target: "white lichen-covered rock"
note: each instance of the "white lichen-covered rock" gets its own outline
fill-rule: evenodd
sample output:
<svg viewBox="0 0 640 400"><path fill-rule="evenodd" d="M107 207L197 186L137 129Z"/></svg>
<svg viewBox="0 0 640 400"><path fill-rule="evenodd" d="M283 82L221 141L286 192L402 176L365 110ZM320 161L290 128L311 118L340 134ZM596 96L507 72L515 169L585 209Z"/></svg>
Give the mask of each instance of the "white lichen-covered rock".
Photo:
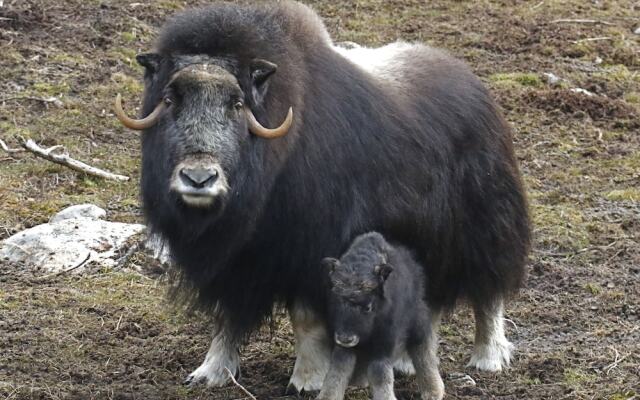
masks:
<svg viewBox="0 0 640 400"><path fill-rule="evenodd" d="M100 219L104 219L106 216L106 211L98 206L91 204L82 204L78 205L71 206L61 211L56 214L50 219L50 223L58 222L67 219L71 219L83 217L92 219L96 220Z"/></svg>
<svg viewBox="0 0 640 400"><path fill-rule="evenodd" d="M89 205L71 207L62 211L52 218L51 222L33 227L12 236L0 243L0 259L7 262L0 265L14 264L45 272L55 272L73 267L89 257L90 262L111 267L126 249L129 239L145 230L145 225L113 222L105 221L101 219L107 213L98 207ZM74 272L83 270L80 268Z"/></svg>

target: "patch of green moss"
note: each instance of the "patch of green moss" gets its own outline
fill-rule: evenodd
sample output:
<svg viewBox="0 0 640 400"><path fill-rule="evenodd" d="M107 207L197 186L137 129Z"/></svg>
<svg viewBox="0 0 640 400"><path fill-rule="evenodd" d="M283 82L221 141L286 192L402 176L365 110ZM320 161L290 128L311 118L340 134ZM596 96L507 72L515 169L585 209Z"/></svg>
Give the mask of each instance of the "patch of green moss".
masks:
<svg viewBox="0 0 640 400"><path fill-rule="evenodd" d="M543 83L538 74L532 73L521 73L518 72L514 73L499 73L493 74L488 77L489 81L499 86L506 87L541 87Z"/></svg>
<svg viewBox="0 0 640 400"><path fill-rule="evenodd" d="M120 35L124 42L132 42L136 41L137 37L137 35L133 32L121 32Z"/></svg>
<svg viewBox="0 0 640 400"><path fill-rule="evenodd" d="M632 201L640 201L640 189L636 188L629 188L625 189L621 189L613 190L606 194L606 198L613 201L625 201L623 200Z"/></svg>
<svg viewBox="0 0 640 400"><path fill-rule="evenodd" d="M630 400L636 398L637 394L633 391L629 390L630 391L618 392L613 394L608 397L608 400Z"/></svg>
<svg viewBox="0 0 640 400"><path fill-rule="evenodd" d="M552 205L540 204L534 201L531 205L531 211L534 227L538 237L544 246L549 247L556 247L569 250L578 250L585 247L589 244L589 235L586 224L581 211L578 206L570 205L565 203Z"/></svg>
<svg viewBox="0 0 640 400"><path fill-rule="evenodd" d="M136 59L137 52L133 49L125 47L119 47L114 49L107 54L110 58L114 58L121 61L126 65L132 68L136 68L137 64Z"/></svg>
<svg viewBox="0 0 640 400"><path fill-rule="evenodd" d="M56 53L49 59L53 62L65 64L72 64L76 65L87 64L88 60L80 53Z"/></svg>
<svg viewBox="0 0 640 400"><path fill-rule="evenodd" d="M623 99L627 102L633 104L640 104L640 92L628 92L623 95Z"/></svg>
<svg viewBox="0 0 640 400"><path fill-rule="evenodd" d="M159 2L159 6L162 8L170 10L180 10L184 7L183 3L179 1L164 0Z"/></svg>
<svg viewBox="0 0 640 400"><path fill-rule="evenodd" d="M32 85L32 88L36 94L44 96L57 96L63 94L67 94L70 90L69 85L65 82L52 83L48 82L37 82Z"/></svg>
<svg viewBox="0 0 640 400"><path fill-rule="evenodd" d="M563 376L563 380L567 385L574 386L578 386L582 384L594 381L595 377L591 374L576 368L568 368L564 370Z"/></svg>
<svg viewBox="0 0 640 400"><path fill-rule="evenodd" d="M640 83L640 74L636 71L630 71L627 66L620 64L615 65L605 66L605 71L594 74L594 76L604 78L616 82L625 84L630 83Z"/></svg>
<svg viewBox="0 0 640 400"><path fill-rule="evenodd" d="M115 83L118 89L121 90L121 93L139 96L143 90L143 86L140 80L122 73L116 73L111 76L111 81Z"/></svg>
<svg viewBox="0 0 640 400"><path fill-rule="evenodd" d="M520 379L518 380L521 382L526 385L533 386L541 384L541 380L537 377L531 377L527 376Z"/></svg>
<svg viewBox="0 0 640 400"><path fill-rule="evenodd" d="M596 283L588 283L584 285L584 288L588 291L593 295L597 295L601 293L602 292L602 288Z"/></svg>
<svg viewBox="0 0 640 400"><path fill-rule="evenodd" d="M5 61L7 61L11 63L17 63L22 62L25 60L21 53L10 46L8 48L4 48L0 54L0 60Z"/></svg>

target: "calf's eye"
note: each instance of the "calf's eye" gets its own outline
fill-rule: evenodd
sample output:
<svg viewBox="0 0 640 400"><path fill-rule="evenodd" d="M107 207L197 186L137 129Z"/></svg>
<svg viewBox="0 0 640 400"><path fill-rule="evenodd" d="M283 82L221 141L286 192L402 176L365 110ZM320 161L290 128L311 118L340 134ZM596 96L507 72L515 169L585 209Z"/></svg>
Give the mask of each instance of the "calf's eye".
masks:
<svg viewBox="0 0 640 400"><path fill-rule="evenodd" d="M369 313L372 312L372 303L370 303L365 306L364 305L364 309L365 313Z"/></svg>
<svg viewBox="0 0 640 400"><path fill-rule="evenodd" d="M243 102L239 101L234 104L234 108L237 110L241 110L242 109L244 105Z"/></svg>

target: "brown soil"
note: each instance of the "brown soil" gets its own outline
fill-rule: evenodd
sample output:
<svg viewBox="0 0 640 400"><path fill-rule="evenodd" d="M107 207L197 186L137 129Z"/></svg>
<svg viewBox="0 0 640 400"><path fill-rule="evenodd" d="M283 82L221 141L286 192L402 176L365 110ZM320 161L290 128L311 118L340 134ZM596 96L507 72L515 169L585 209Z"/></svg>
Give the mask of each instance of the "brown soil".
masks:
<svg viewBox="0 0 640 400"><path fill-rule="evenodd" d="M632 399L640 396L640 181L640 37L632 33L640 24L640 4L631 0L614 2L571 0L566 2L374 0L344 1L310 0L326 21L335 39L377 45L398 39L422 41L448 50L466 61L491 88L515 131L515 145L530 196L535 238L526 286L508 307L508 335L518 347L513 367L500 374L477 373L464 368L472 349L473 321L466 307L447 317L441 331L441 368L449 399ZM52 214L71 203L91 202L106 208L112 220L141 221L138 193L139 161L137 136L119 126L109 111L115 92L124 93L131 111L141 93L141 70L134 62L135 53L148 50L161 22L174 11L206 1L42 0L5 0L0 12L0 138L16 148L16 135L31 137L43 145L64 144L72 156L132 177L131 183L115 183L84 176L24 154L0 155L0 239L49 219ZM163 270L142 254L136 254L124 270L91 270L80 276L67 275L43 282L12 266L0 264L0 395L10 399L124 399L199 398L232 399L247 397L235 386L218 389L182 387L182 379L201 362L208 345L210 327L205 316L189 313L166 302ZM287 398L283 393L294 362L293 340L287 318L282 314L243 348L242 384L260 399ZM397 394L402 399L418 399L412 378L398 379ZM462 387L450 374L466 372L477 382L473 387ZM564 79L559 85L548 84L542 73L552 73ZM363 390L352 390L348 399L364 399L369 394ZM57 97L63 105L31 99ZM558 19L588 19L595 23L562 22ZM572 92L572 88L586 89L596 96Z"/></svg>

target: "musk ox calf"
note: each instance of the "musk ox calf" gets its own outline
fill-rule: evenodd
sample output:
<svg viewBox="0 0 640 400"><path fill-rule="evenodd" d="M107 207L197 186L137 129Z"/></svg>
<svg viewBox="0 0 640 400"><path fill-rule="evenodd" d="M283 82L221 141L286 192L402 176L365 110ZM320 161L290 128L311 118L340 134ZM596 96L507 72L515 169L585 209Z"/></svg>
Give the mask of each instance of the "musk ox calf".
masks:
<svg viewBox="0 0 640 400"><path fill-rule="evenodd" d="M476 318L476 342L470 365L486 370L499 370L509 363L511 345L503 335L503 301L521 282L530 239L527 208L509 129L485 87L464 64L442 52L420 44L395 44L379 49L336 49L318 15L299 3L283 1L256 5L220 4L179 13L165 24L153 51L136 58L145 68L144 119L127 118L117 101L117 115L126 126L142 131L141 187L144 210L150 229L166 241L180 270L181 292L216 318L216 331L204 362L187 379L219 386L229 379L225 369L239 371L238 347L281 303L289 308L296 339L297 358L290 384L299 390L319 389L328 368L332 345L326 329L326 290L321 258L341 255L356 236L373 230L413 251L427 277L426 301L433 311L432 324L437 325L439 311L449 309L461 298L472 303Z"/></svg>
<svg viewBox="0 0 640 400"><path fill-rule="evenodd" d="M432 330L430 311L424 300L426 279L422 268L413 258L408 250L400 246L392 246L377 232L358 236L349 249L340 259L328 258L323 261L328 270L331 289L328 294L328 329L335 341L329 368L317 400L342 400L348 383L351 377L358 381L358 375L364 375L371 386L374 400L393 400L393 364L407 352L415 368L419 389L423 400L440 400L444 394L444 385L438 371L437 346L436 333Z"/></svg>

